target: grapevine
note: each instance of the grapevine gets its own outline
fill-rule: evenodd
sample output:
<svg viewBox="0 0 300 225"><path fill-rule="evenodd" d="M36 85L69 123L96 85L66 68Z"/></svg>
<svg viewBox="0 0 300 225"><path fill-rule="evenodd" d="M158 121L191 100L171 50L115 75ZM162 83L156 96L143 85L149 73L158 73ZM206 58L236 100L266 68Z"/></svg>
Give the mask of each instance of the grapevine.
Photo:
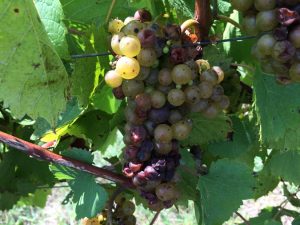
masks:
<svg viewBox="0 0 300 225"><path fill-rule="evenodd" d="M300 0L152 0L108 0L54 0L16 1L2 0L0 7L0 224L45 224L58 223L91 225L184 224L218 225L223 224L286 224L297 225L300 220L299 208L300 134L300 83L300 9ZM281 200L268 208L252 202L267 201L271 191ZM257 215L247 215L252 206Z"/></svg>

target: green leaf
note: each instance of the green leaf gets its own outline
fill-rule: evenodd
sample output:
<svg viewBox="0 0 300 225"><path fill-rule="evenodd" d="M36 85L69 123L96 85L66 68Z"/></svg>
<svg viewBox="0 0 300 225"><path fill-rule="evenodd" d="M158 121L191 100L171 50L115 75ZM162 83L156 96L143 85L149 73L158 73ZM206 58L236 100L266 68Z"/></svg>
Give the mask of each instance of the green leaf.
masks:
<svg viewBox="0 0 300 225"><path fill-rule="evenodd" d="M292 223L292 225L300 225L300 217L299 217L295 218L295 219Z"/></svg>
<svg viewBox="0 0 300 225"><path fill-rule="evenodd" d="M220 66L225 72L230 69L231 64L232 62L232 58L229 57L219 49L221 48L213 45L211 45L206 47L203 50L203 54L206 60L213 66Z"/></svg>
<svg viewBox="0 0 300 225"><path fill-rule="evenodd" d="M53 164L49 167L54 176L59 180L72 180L74 179L81 174L85 174L85 173L69 167L63 166L57 164ZM93 162L93 155L89 152L85 150L76 148L71 148L73 149L62 151L61 155L90 164L94 163Z"/></svg>
<svg viewBox="0 0 300 225"><path fill-rule="evenodd" d="M92 148L94 149L98 149L104 141L105 141L109 131L109 121L111 117L105 113L102 112L98 110L94 110L86 113L81 116L78 120L69 127L68 132L71 135L73 135L80 138L84 138L84 139L92 142Z"/></svg>
<svg viewBox="0 0 300 225"><path fill-rule="evenodd" d="M95 182L95 180L92 175L82 173L77 176L75 180L70 181L69 184L73 192L74 192L73 201L76 205L76 220L86 217L91 218L95 216L104 209L106 202L108 198L108 194L104 188Z"/></svg>
<svg viewBox="0 0 300 225"><path fill-rule="evenodd" d="M0 210L7 210L11 209L18 200L19 198L19 196L13 193L7 192L2 192L4 193L0 193Z"/></svg>
<svg viewBox="0 0 300 225"><path fill-rule="evenodd" d="M37 189L34 193L30 193L29 196L23 197L17 202L18 206L27 205L38 207L42 207L41 208L45 207L47 200L48 195L51 194L51 189Z"/></svg>
<svg viewBox="0 0 300 225"><path fill-rule="evenodd" d="M281 223L277 221L273 220L273 218L276 214L278 212L278 208L272 208L268 209L265 209L260 213L258 217L253 218L249 220L249 223L252 225L280 225Z"/></svg>
<svg viewBox="0 0 300 225"><path fill-rule="evenodd" d="M76 96L81 107L85 107L88 105L90 96L91 96L95 88L98 84L97 80L98 81L96 73L96 68L97 58L95 57L88 57L90 58L76 59L75 65L74 72L71 79L72 85L72 95ZM94 53L95 51L92 46L89 40L86 39L85 42L86 47L85 51L86 55L88 53Z"/></svg>
<svg viewBox="0 0 300 225"><path fill-rule="evenodd" d="M1 86L0 101L4 100L4 107L9 107L15 117L21 118L26 114L35 119L39 117L45 118L53 127L56 123L59 113L65 109L68 96L68 76L64 67L59 57L53 47L46 33L32 1L25 1L17 0L13 1L7 0L3 0L0 6L1 15L0 26L0 40L1 44L0 61L0 80Z"/></svg>
<svg viewBox="0 0 300 225"><path fill-rule="evenodd" d="M199 113L191 113L190 117L193 123L193 126L192 131L189 136L183 143L185 145L199 145L206 144L218 141L222 141L226 139L227 135L227 134L231 129L230 119L224 115L220 115L217 117L213 119L208 119L203 116Z"/></svg>
<svg viewBox="0 0 300 225"><path fill-rule="evenodd" d="M192 155L185 148L181 153L181 160L179 168L177 170L178 173L180 178L177 184L178 189L181 194L180 196L180 200L179 204L183 204L188 207L188 200L191 200L196 201L199 193L198 192L197 187L198 181L198 177L196 173L196 166L195 161ZM194 173L195 176L191 175L191 172Z"/></svg>
<svg viewBox="0 0 300 225"><path fill-rule="evenodd" d="M260 70L257 70L255 74L254 81L255 105L256 112L260 128L260 133L263 144L268 144L270 148L295 150L299 149L300 143L300 116L299 112L300 106L300 100L299 96L300 90L300 85L298 84L282 85L278 84L274 78L261 72Z"/></svg>
<svg viewBox="0 0 300 225"><path fill-rule="evenodd" d="M229 218L236 209L242 204L242 200L245 199L251 198L253 194L254 178L253 178L251 169L246 166L245 164L225 159L216 162L211 165L208 175L202 176L199 180L198 189L200 190L202 209L202 213L205 224L210 225L217 225L221 224Z"/></svg>
<svg viewBox="0 0 300 225"><path fill-rule="evenodd" d="M292 182L298 185L300 185L300 172L299 174L300 168L300 163L299 165L300 159L300 153L296 151L289 151L285 152L279 152L274 155L273 156L270 160L270 169L273 176L280 177L287 181Z"/></svg>
<svg viewBox="0 0 300 225"><path fill-rule="evenodd" d="M108 15L111 5L113 1L109 0L88 0L90 1L82 0L60 0L62 4L65 15L67 19L82 23L89 24L95 23L100 24L104 23L107 16L111 16L108 18L114 18L118 17L120 18L124 18L134 13L133 7L130 7L130 3L126 0L116 0L112 10L111 15Z"/></svg>
<svg viewBox="0 0 300 225"><path fill-rule="evenodd" d="M100 87L97 89L95 94L92 98L92 103L95 108L103 111L109 114L113 114L117 111L120 106L122 101L115 98L112 92L112 89L106 85L102 86L98 86Z"/></svg>
<svg viewBox="0 0 300 225"><path fill-rule="evenodd" d="M223 0L218 0L217 3L219 13L221 13L223 15L230 15L230 12L231 14L233 9L231 3L227 2L229 1Z"/></svg>
<svg viewBox="0 0 300 225"><path fill-rule="evenodd" d="M249 128L249 124L247 127L247 122L249 123L247 120L243 121L239 119L236 117L232 117L233 131L233 135L232 140L228 140L223 142L213 143L209 145L208 144L208 149L213 155L218 156L225 158L225 157L230 158L236 158L243 154L247 153L248 152L253 148L255 144L255 140L252 139L253 135L251 130Z"/></svg>
<svg viewBox="0 0 300 225"><path fill-rule="evenodd" d="M194 4L195 4L193 0L168 0L169 4L170 4L171 8L175 9L177 12L177 16L180 17L184 16L186 18L193 18L194 16Z"/></svg>
<svg viewBox="0 0 300 225"><path fill-rule="evenodd" d="M125 145L123 141L123 136L119 129L115 127L109 134L105 142L104 143L100 148L100 149L102 153L102 157L107 158L118 157L121 155L123 147L125 147Z"/></svg>
<svg viewBox="0 0 300 225"><path fill-rule="evenodd" d="M66 32L66 28L63 22L64 17L62 8L61 3L57 0L34 0L35 6L36 7L39 14L41 20L44 26L48 36L58 54L61 58L69 58L68 46L65 37Z"/></svg>

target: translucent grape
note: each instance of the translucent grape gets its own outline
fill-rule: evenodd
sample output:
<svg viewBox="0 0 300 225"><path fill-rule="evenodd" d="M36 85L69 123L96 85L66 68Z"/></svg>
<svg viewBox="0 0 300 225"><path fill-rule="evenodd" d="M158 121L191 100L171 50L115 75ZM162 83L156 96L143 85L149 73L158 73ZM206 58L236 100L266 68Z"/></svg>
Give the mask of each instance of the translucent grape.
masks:
<svg viewBox="0 0 300 225"><path fill-rule="evenodd" d="M123 80L121 76L114 70L112 70L108 71L105 75L105 80L106 84L113 88L119 87L122 83Z"/></svg>
<svg viewBox="0 0 300 225"><path fill-rule="evenodd" d="M134 57L138 55L140 53L141 49L141 44L139 40L136 36L130 35L129 35L122 38L119 44L119 48L123 55L127 56L128 57Z"/></svg>
<svg viewBox="0 0 300 225"><path fill-rule="evenodd" d="M190 86L186 88L185 88L184 92L185 94L185 98L187 103L193 104L197 103L200 99L200 89L196 86L192 85L194 86Z"/></svg>
<svg viewBox="0 0 300 225"><path fill-rule="evenodd" d="M183 91L179 89L172 89L168 94L167 98L169 103L174 106L178 106L182 105L185 101L185 95Z"/></svg>
<svg viewBox="0 0 300 225"><path fill-rule="evenodd" d="M158 74L158 80L161 85L166 86L170 85L172 82L171 72L168 68L164 68L160 70Z"/></svg>
<svg viewBox="0 0 300 225"><path fill-rule="evenodd" d="M132 79L136 77L139 74L140 70L140 66L137 60L133 58L128 58L130 57L123 56L117 61L116 68L117 73L121 75L124 79Z"/></svg>
<svg viewBox="0 0 300 225"><path fill-rule="evenodd" d="M179 141L182 141L186 139L189 135L191 131L191 126L187 121L183 120L180 121L172 125L172 127L173 137Z"/></svg>
<svg viewBox="0 0 300 225"><path fill-rule="evenodd" d="M166 102L166 98L164 94L162 92L158 91L154 91L150 93L151 99L151 103L153 108L160 108L164 106Z"/></svg>
<svg viewBox="0 0 300 225"><path fill-rule="evenodd" d="M205 82L200 83L199 86L200 94L200 98L202 98L206 99L210 97L212 95L213 91L213 85L209 82L203 81Z"/></svg>
<svg viewBox="0 0 300 225"><path fill-rule="evenodd" d="M144 27L143 23L142 23L139 21L133 19L133 20L127 23L121 30L125 35L134 35L136 36Z"/></svg>
<svg viewBox="0 0 300 225"><path fill-rule="evenodd" d="M166 124L161 124L157 126L154 131L154 137L156 141L161 142L170 142L172 139L173 138L172 131L171 127Z"/></svg>
<svg viewBox="0 0 300 225"><path fill-rule="evenodd" d="M125 96L134 98L137 95L143 92L144 90L144 83L142 81L132 80L124 80L123 84L122 85L122 89Z"/></svg>
<svg viewBox="0 0 300 225"><path fill-rule="evenodd" d="M192 72L190 68L185 64L181 64L177 65L173 68L171 73L172 79L176 84L183 85L189 83L192 78Z"/></svg>
<svg viewBox="0 0 300 225"><path fill-rule="evenodd" d="M120 43L121 39L125 36L124 35L121 31L120 33L116 34L113 35L111 41L111 47L114 53L119 54L117 55L122 55L122 53L120 49Z"/></svg>
<svg viewBox="0 0 300 225"><path fill-rule="evenodd" d="M137 55L137 59L141 66L149 67L153 66L156 62L157 57L156 54L155 50L152 48L142 48L139 54Z"/></svg>
<svg viewBox="0 0 300 225"><path fill-rule="evenodd" d="M113 19L115 20L112 20L109 22L108 29L109 32L115 34L115 33L119 33L122 28L124 25L123 21L122 21L118 19Z"/></svg>

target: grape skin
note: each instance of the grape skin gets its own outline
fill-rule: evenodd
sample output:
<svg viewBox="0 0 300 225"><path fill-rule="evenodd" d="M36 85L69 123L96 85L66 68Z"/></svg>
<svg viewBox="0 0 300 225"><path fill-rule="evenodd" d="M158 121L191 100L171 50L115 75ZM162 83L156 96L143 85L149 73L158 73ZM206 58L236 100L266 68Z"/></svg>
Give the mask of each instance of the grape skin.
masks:
<svg viewBox="0 0 300 225"><path fill-rule="evenodd" d="M122 83L123 80L121 76L114 70L112 70L108 71L105 75L105 80L106 84L113 88L119 87Z"/></svg>
<svg viewBox="0 0 300 225"><path fill-rule="evenodd" d="M140 70L140 66L137 60L136 59L124 56L117 61L116 68L116 72L121 75L124 79L132 79L136 77L139 74Z"/></svg>

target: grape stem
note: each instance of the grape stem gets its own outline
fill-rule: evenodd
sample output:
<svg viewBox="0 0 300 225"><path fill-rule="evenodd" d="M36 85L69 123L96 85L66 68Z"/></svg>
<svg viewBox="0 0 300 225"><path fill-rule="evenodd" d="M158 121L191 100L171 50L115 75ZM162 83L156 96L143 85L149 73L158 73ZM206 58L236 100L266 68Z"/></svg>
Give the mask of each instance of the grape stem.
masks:
<svg viewBox="0 0 300 225"><path fill-rule="evenodd" d="M244 221L245 225L250 225L249 221L244 218L240 213L236 211L235 214L239 217Z"/></svg>
<svg viewBox="0 0 300 225"><path fill-rule="evenodd" d="M28 142L16 137L6 133L0 131L0 141L11 147L21 151L35 158L72 168L92 174L96 176L96 177L100 177L120 184L124 186L129 188L133 188L133 185L130 180L122 175L113 172L108 170L91 165L77 160L62 156L32 143Z"/></svg>
<svg viewBox="0 0 300 225"><path fill-rule="evenodd" d="M149 225L154 225L154 224L158 218L159 215L161 211L157 211L155 215Z"/></svg>
<svg viewBox="0 0 300 225"><path fill-rule="evenodd" d="M231 24L237 28L241 30L242 30L242 28L239 23L229 17L222 15L216 15L214 18L217 20L223 21Z"/></svg>

